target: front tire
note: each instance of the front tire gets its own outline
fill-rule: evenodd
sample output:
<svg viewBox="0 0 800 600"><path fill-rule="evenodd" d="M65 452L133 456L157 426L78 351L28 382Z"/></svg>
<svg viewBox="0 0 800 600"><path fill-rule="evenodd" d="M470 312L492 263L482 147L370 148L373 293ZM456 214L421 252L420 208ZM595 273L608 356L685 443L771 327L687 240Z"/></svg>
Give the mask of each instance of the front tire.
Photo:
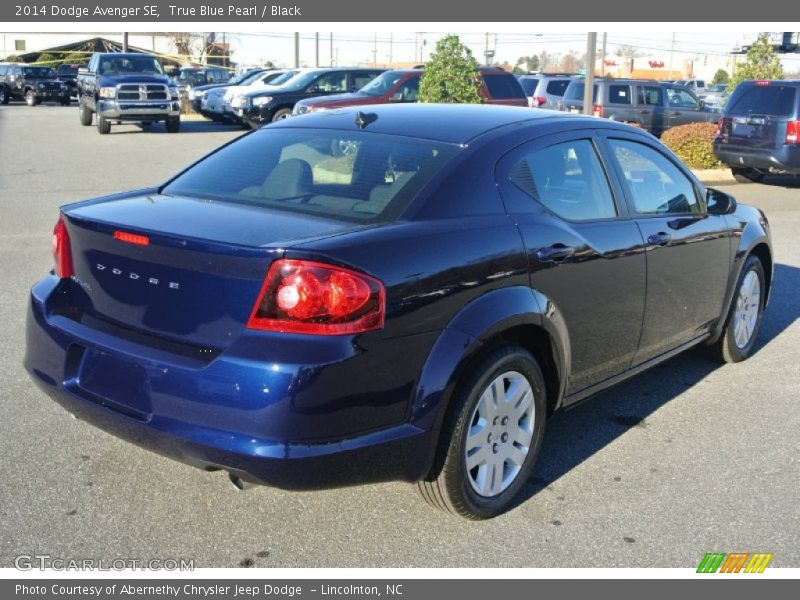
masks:
<svg viewBox="0 0 800 600"><path fill-rule="evenodd" d="M33 91L29 89L25 93L25 101L28 106L33 107L38 104L38 99Z"/></svg>
<svg viewBox="0 0 800 600"><path fill-rule="evenodd" d="M96 124L98 133L104 135L109 134L111 130L111 122L102 116L103 115L97 114Z"/></svg>
<svg viewBox="0 0 800 600"><path fill-rule="evenodd" d="M9 97L8 93L3 85L0 85L0 105L7 105L9 102Z"/></svg>
<svg viewBox="0 0 800 600"><path fill-rule="evenodd" d="M523 348L513 345L503 345L484 357L459 388L452 409L443 425L440 448L432 471L426 479L418 483L419 491L429 504L446 512L473 520L490 518L508 510L531 474L543 436L546 407L544 379L535 358Z"/></svg>
<svg viewBox="0 0 800 600"><path fill-rule="evenodd" d="M755 169L747 167L743 168L737 167L732 167L731 172L735 180L740 183L756 183L760 182L765 178L765 174Z"/></svg>
<svg viewBox="0 0 800 600"><path fill-rule="evenodd" d="M292 109L288 108L284 108L275 112L271 121L274 122L286 119L290 117L292 113Z"/></svg>
<svg viewBox="0 0 800 600"><path fill-rule="evenodd" d="M180 130L180 117L172 117L167 119L165 123L166 129L168 133L178 133Z"/></svg>
<svg viewBox="0 0 800 600"><path fill-rule="evenodd" d="M79 114L80 122L82 126L91 126L93 118L93 113L87 108L83 102L79 100Z"/></svg>
<svg viewBox="0 0 800 600"><path fill-rule="evenodd" d="M762 263L756 256L751 255L747 259L738 280L722 335L710 348L713 356L722 362L727 363L741 362L751 355L760 329L766 296L765 275Z"/></svg>

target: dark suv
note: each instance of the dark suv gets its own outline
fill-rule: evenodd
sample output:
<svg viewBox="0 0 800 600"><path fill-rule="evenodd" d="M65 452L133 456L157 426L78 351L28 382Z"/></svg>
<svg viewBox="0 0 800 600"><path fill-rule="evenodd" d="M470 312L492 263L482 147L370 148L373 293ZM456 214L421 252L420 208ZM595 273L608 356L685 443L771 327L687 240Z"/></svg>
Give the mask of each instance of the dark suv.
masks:
<svg viewBox="0 0 800 600"><path fill-rule="evenodd" d="M69 92L70 97L78 98L78 93L77 78L80 65L72 65L62 64L57 68L56 73L57 79L62 82Z"/></svg>
<svg viewBox="0 0 800 600"><path fill-rule="evenodd" d="M257 127L270 122L290 117L296 103L303 99L355 91L361 88L386 70L377 68L321 68L307 70L278 88L265 89L260 88L256 91L247 93L241 96L240 106L235 109L237 115L248 127Z"/></svg>
<svg viewBox="0 0 800 600"><path fill-rule="evenodd" d="M718 130L713 142L714 155L723 163L729 166L735 178L741 182L758 182L768 173L785 174L800 176L800 80L784 81L743 81L738 85L727 102L718 123Z"/></svg>
<svg viewBox="0 0 800 600"><path fill-rule="evenodd" d="M31 66L23 64L9 63L0 65L0 104L7 104L11 100L24 100L30 106L35 106L43 101L59 102L63 105L68 105L70 101L69 91L66 85L59 81L53 69L45 66Z"/></svg>
<svg viewBox="0 0 800 600"><path fill-rule="evenodd" d="M230 73L227 68L219 67L184 67L179 69L179 73L175 78L175 82L182 98L190 98L191 93L195 87L228 82L231 77Z"/></svg>
<svg viewBox="0 0 800 600"><path fill-rule="evenodd" d="M683 86L648 80L620 79L608 79L600 78L595 80L593 98L593 115L636 125L657 136L669 128L696 122L715 122L718 113L708 110L703 102L689 89ZM559 107L563 112L582 113L585 84L584 79L575 79L570 83L565 92L563 100Z"/></svg>

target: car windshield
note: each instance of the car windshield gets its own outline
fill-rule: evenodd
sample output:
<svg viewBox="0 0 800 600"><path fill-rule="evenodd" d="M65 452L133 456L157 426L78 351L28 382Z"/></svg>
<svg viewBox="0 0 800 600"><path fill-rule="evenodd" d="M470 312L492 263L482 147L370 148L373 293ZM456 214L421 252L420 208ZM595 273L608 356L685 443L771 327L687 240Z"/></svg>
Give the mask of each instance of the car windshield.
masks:
<svg viewBox="0 0 800 600"><path fill-rule="evenodd" d="M276 86L281 85L293 79L300 72L296 70L290 70L276 77L269 82L269 85L273 85Z"/></svg>
<svg viewBox="0 0 800 600"><path fill-rule="evenodd" d="M144 55L140 56L133 56L129 55L123 56L105 55L101 57L98 69L98 73L102 75L113 74L133 73L163 75L164 72L159 62L153 57Z"/></svg>
<svg viewBox="0 0 800 600"><path fill-rule="evenodd" d="M306 87L316 80L319 77L325 73L325 71L308 71L299 73L293 78L287 82L285 87L288 89L302 89Z"/></svg>
<svg viewBox="0 0 800 600"><path fill-rule="evenodd" d="M79 68L63 65L59 67L57 72L59 76L65 76L63 75L70 76L77 75Z"/></svg>
<svg viewBox="0 0 800 600"><path fill-rule="evenodd" d="M520 78L519 81L524 91L527 96L532 96L538 84L538 79L532 78Z"/></svg>
<svg viewBox="0 0 800 600"><path fill-rule="evenodd" d="M398 71L388 71L381 74L362 87L358 91L370 96L378 97L386 95L403 77L403 73Z"/></svg>
<svg viewBox="0 0 800 600"><path fill-rule="evenodd" d="M460 150L457 145L427 140L357 131L322 130L267 127L219 150L178 176L162 190L162 194L232 202L296 213L360 222L385 222L397 218L434 174Z"/></svg>
<svg viewBox="0 0 800 600"><path fill-rule="evenodd" d="M29 78L51 78L56 76L52 68L46 67L25 67L23 71L24 75Z"/></svg>
<svg viewBox="0 0 800 600"><path fill-rule="evenodd" d="M205 71L197 70L182 70L177 80L181 83L195 84L202 83L206 83L207 79Z"/></svg>

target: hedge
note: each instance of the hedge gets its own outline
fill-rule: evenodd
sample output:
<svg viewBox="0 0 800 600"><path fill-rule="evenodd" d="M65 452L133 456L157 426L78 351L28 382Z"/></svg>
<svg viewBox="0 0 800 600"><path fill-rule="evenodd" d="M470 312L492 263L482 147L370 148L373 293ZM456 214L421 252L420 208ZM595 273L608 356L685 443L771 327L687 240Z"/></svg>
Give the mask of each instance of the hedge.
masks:
<svg viewBox="0 0 800 600"><path fill-rule="evenodd" d="M711 169L720 167L720 163L714 155L712 147L712 140L716 132L716 123L693 123L668 129L661 135L661 141L671 149L688 167L696 169Z"/></svg>

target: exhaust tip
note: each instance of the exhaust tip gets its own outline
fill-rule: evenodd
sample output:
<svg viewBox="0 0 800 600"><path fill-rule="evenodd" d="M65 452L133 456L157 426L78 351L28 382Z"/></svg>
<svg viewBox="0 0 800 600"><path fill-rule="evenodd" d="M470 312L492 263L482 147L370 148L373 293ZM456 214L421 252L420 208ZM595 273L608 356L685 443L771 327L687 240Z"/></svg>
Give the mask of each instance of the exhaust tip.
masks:
<svg viewBox="0 0 800 600"><path fill-rule="evenodd" d="M245 481L238 476L232 473L228 473L229 479L234 488L238 491L244 491L249 489L257 485L251 482Z"/></svg>

